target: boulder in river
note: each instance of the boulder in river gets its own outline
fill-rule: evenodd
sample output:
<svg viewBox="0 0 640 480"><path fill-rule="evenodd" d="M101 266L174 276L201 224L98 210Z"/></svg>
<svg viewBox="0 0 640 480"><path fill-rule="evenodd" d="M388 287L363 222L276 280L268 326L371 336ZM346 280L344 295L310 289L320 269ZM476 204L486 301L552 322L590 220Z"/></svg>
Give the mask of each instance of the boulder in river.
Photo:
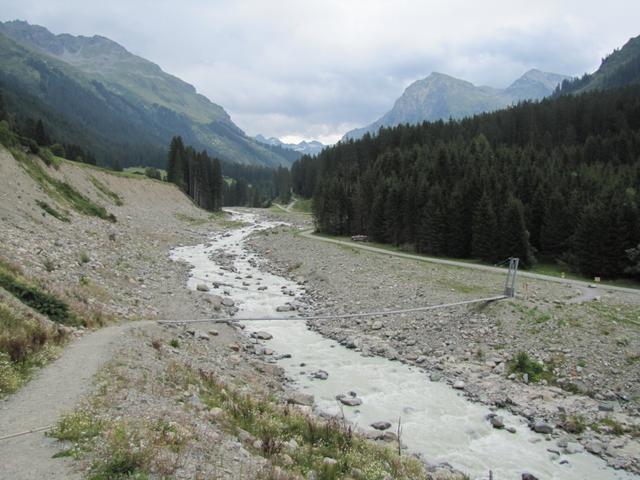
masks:
<svg viewBox="0 0 640 480"><path fill-rule="evenodd" d="M494 428L499 429L503 429L505 426L503 417L499 416L495 416L490 419L490 422L493 427Z"/></svg>
<svg viewBox="0 0 640 480"><path fill-rule="evenodd" d="M362 405L362 401L360 398L341 395L340 394L337 398L341 403L347 406L357 406Z"/></svg>
<svg viewBox="0 0 640 480"><path fill-rule="evenodd" d="M257 331L259 332L255 332L253 336L258 339L263 340L269 340L273 338L273 335L268 332L264 331Z"/></svg>
<svg viewBox="0 0 640 480"><path fill-rule="evenodd" d="M294 307L290 305L285 305L281 306L278 306L276 309L277 312L289 312L294 310Z"/></svg>
<svg viewBox="0 0 640 480"><path fill-rule="evenodd" d="M312 373L311 376L316 379L323 380L327 380L329 375L328 372L327 372L323 370L319 370L317 371Z"/></svg>
<svg viewBox="0 0 640 480"><path fill-rule="evenodd" d="M377 430L386 430L390 428L391 427L391 423L386 421L379 421L371 424L371 427Z"/></svg>
<svg viewBox="0 0 640 480"><path fill-rule="evenodd" d="M549 424L543 420L539 420L534 423L532 428L536 433L549 434L553 432L553 427Z"/></svg>

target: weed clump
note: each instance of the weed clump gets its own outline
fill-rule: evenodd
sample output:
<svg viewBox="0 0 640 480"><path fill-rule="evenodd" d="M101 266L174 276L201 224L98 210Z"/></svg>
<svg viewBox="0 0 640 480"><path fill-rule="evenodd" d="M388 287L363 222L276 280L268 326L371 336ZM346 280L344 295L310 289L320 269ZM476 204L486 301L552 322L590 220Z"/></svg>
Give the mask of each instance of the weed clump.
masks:
<svg viewBox="0 0 640 480"><path fill-rule="evenodd" d="M0 303L0 396L17 390L22 383L29 377L33 369L46 363L55 353L54 346L59 344L65 339L65 333L51 325L46 324L37 319L18 312L6 304Z"/></svg>
<svg viewBox="0 0 640 480"><path fill-rule="evenodd" d="M514 373L524 378L524 375L527 375L528 381L535 383L543 379L550 381L553 377L552 373L547 371L544 366L544 365L530 358L526 352L520 351L510 363L509 361L508 369L510 373Z"/></svg>

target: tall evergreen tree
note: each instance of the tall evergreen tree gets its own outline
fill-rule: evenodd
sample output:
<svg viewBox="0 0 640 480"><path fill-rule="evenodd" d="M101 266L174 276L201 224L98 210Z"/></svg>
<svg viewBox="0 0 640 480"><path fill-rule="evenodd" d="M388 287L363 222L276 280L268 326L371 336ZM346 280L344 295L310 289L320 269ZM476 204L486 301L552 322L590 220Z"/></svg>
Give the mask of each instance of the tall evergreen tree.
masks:
<svg viewBox="0 0 640 480"><path fill-rule="evenodd" d="M497 258L498 247L497 242L498 226L498 222L489 196L485 193L481 198L473 216L472 231L472 255L487 262L495 262Z"/></svg>
<svg viewBox="0 0 640 480"><path fill-rule="evenodd" d="M502 226L500 230L503 245L501 251L508 257L518 257L522 265L526 267L533 265L535 261L529 240L529 234L526 228L524 217L524 208L522 202L511 195L507 203L504 216L502 220Z"/></svg>

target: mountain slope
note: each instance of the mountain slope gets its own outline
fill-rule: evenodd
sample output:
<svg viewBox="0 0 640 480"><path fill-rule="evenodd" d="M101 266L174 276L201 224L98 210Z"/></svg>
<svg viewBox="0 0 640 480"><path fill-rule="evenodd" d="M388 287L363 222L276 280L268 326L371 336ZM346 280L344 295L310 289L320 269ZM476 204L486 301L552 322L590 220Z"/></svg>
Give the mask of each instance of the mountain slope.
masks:
<svg viewBox="0 0 640 480"><path fill-rule="evenodd" d="M318 154L325 146L320 142L315 140L309 141L304 140L296 144L282 142L281 140L275 137L267 138L259 134L254 137L254 139L259 142L268 145L280 147L288 150L292 150L304 155L310 155L312 156Z"/></svg>
<svg viewBox="0 0 640 480"><path fill-rule="evenodd" d="M568 77L531 69L506 89L498 89L482 86L478 87L469 82L440 73L434 72L424 79L416 81L407 88L401 97L397 99L392 109L377 121L365 127L353 130L344 135L343 140L360 138L366 133L375 134L382 127L394 126L405 123L414 124L425 121L446 120L450 118L457 119L503 108L522 100L540 99L551 94L559 83Z"/></svg>
<svg viewBox="0 0 640 480"><path fill-rule="evenodd" d="M578 93L595 90L603 90L622 87L640 83L640 35L630 39L621 49L616 50L603 60L597 71L591 74L586 74L581 78L570 81L563 82L559 94Z"/></svg>
<svg viewBox="0 0 640 480"><path fill-rule="evenodd" d="M84 130L84 143L96 150L97 157L105 164L118 157L123 164L158 164L157 151L164 151L173 135L180 134L191 144L225 160L272 166L291 163L299 156L283 149L265 146L248 137L232 121L223 108L197 93L194 87L163 71L155 64L130 53L122 46L104 37L76 37L68 34L54 35L45 28L18 21L0 23L0 33L5 35L0 42L0 65L2 72L2 87L16 98L26 94L53 121L58 113L67 124L71 123L74 130ZM49 91L48 80L55 76L67 91L80 85L81 92L91 97L90 105L101 104L101 109L92 109L90 116L75 113L84 107L71 95L65 95L64 109L57 90ZM146 148L132 155L122 145L145 143L154 153L145 154ZM103 110L115 117L106 122L101 118ZM115 146L110 147L101 140L106 135ZM53 130L67 130L67 126ZM104 128L107 122L112 128Z"/></svg>

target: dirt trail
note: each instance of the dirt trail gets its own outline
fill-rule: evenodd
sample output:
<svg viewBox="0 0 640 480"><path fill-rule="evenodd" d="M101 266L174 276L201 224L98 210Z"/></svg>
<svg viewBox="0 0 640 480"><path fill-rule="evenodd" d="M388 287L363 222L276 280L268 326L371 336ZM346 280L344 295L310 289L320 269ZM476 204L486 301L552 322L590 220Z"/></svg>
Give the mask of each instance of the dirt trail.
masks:
<svg viewBox="0 0 640 480"><path fill-rule="evenodd" d="M72 409L76 404L90 389L93 375L111 358L120 336L135 328L146 327L154 322L134 322L105 328L86 335L69 345L60 358L37 373L35 377L17 393L0 403L0 437L52 425L63 413ZM38 432L0 441L0 477L13 480L28 479L69 479L80 478L80 474L71 472L69 459L55 459L51 457L61 448L55 440L45 437L44 432Z"/></svg>
<svg viewBox="0 0 640 480"><path fill-rule="evenodd" d="M507 273L505 269L491 266L444 259L414 254L393 251L358 243L319 236L314 234L312 230L306 230L300 235L313 240L327 242L386 255L428 262L438 264L472 269L503 274ZM584 287L589 287L591 284L585 281L562 278L539 274L523 271L519 271L517 276L553 282L576 286L577 288ZM635 294L640 295L640 289L600 284L598 288L604 291L615 291ZM580 297L579 301L574 303L581 303L585 301L590 300L600 292L593 290L594 293L585 293L584 298Z"/></svg>

